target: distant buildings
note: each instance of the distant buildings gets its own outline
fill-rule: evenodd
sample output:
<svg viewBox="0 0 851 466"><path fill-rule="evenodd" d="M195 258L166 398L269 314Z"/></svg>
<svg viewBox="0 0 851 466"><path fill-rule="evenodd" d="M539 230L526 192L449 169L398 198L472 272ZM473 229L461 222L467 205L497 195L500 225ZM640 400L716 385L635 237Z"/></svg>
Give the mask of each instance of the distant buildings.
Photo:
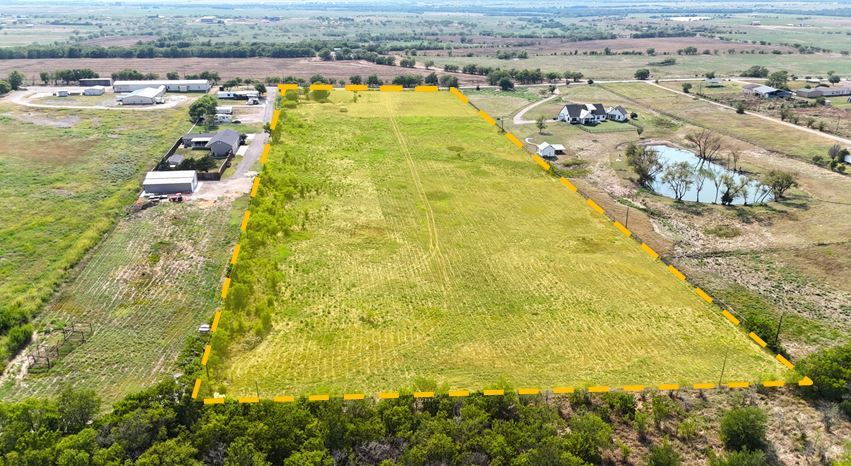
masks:
<svg viewBox="0 0 851 466"><path fill-rule="evenodd" d="M796 91L796 95L800 97L808 98L827 97L851 95L851 87L817 87L810 89L800 89Z"/></svg>
<svg viewBox="0 0 851 466"><path fill-rule="evenodd" d="M78 81L80 86L86 87L93 86L103 86L108 87L113 85L112 78L83 78Z"/></svg>
<svg viewBox="0 0 851 466"><path fill-rule="evenodd" d="M121 93L132 92L144 88L163 86L167 92L208 92L211 86L208 80L149 80L127 81L116 81L112 84L114 92Z"/></svg>

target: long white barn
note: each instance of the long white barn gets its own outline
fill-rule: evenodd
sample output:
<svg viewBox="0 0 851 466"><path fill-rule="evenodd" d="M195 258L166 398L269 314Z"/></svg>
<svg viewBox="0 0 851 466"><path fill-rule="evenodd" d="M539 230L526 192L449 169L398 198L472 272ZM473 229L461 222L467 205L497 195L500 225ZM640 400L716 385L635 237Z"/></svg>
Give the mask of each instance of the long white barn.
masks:
<svg viewBox="0 0 851 466"><path fill-rule="evenodd" d="M139 89L146 88L156 88L163 85L168 92L208 92L211 86L208 80L140 80L138 81L114 81L113 86L114 92L119 93L132 92Z"/></svg>

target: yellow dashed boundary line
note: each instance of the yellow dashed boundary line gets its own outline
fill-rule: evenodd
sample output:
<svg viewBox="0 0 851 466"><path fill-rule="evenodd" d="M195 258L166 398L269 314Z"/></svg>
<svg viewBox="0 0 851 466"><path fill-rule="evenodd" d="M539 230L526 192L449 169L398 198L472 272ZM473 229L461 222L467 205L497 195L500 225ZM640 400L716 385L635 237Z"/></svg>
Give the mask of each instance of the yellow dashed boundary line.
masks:
<svg viewBox="0 0 851 466"><path fill-rule="evenodd" d="M382 92L402 92L403 90L403 86L401 85L381 85L378 89Z"/></svg>
<svg viewBox="0 0 851 466"><path fill-rule="evenodd" d="M368 85L364 85L362 84L358 85L354 84L348 84L350 85L345 85L344 88L347 91L352 91L356 92L361 91L368 91L369 89Z"/></svg>
<svg viewBox="0 0 851 466"><path fill-rule="evenodd" d="M333 90L333 86L331 84L327 84L316 83L309 85L309 90L312 91L331 91Z"/></svg>
<svg viewBox="0 0 851 466"><path fill-rule="evenodd" d="M721 385L729 389L742 389L751 387L751 382L735 381ZM516 394L525 396L542 394L542 390L538 388L521 388L516 390ZM341 397L347 401L365 400L368 396L363 393L346 393ZM381 392L375 395L380 400L398 399L402 395L398 392ZM761 383L762 387L777 388L784 387L786 383L782 380L768 380ZM558 395L575 393L574 387L561 386L551 389L552 393ZM614 390L607 386L587 386L588 393L606 393ZM419 391L411 394L416 399L434 398L437 394L432 391ZM655 261L660 255L644 242L639 247ZM293 403L296 397L290 395L274 396L271 401L282 403ZM472 393L467 390L449 390L446 394L450 397L467 397ZM640 392L646 389L644 385L625 385L620 389L625 392ZM619 222L613 219L612 225L626 236L631 238L632 232ZM668 271L681 281L686 281L686 277L673 265L667 264ZM330 394L312 394L307 397L312 402L331 400ZM224 397L203 398L204 405L216 405L225 403ZM716 383L696 383L691 386L696 390L716 389ZM486 389L481 392L485 396L501 396L507 392L502 389ZM680 384L661 384L656 387L661 391L681 390ZM205 347L201 360L201 365L207 365L212 349L208 343ZM605 215L605 210L590 198L586 198L587 205L599 213ZM696 286L693 291L708 303L713 303L713 298ZM230 277L226 277L221 290L222 300L226 299L231 281ZM795 367L790 361L778 353L775 359L790 370ZM722 315L737 327L740 321L727 310L722 310ZM550 165L536 154L531 157L544 170L550 170ZM251 212L246 209L239 230L245 233ZM386 85L380 87L380 91L391 92L399 92L403 90L402 86ZM455 87L448 90L463 102L468 103L469 99ZM558 180L571 191L578 192L578 188L563 176ZM193 400L198 397L203 379L197 378L192 393ZM511 133L506 133L506 138L519 148L523 148L523 143ZM261 164L266 165L271 146L266 143L261 156ZM760 347L765 348L767 343L751 331L748 335ZM221 312L216 310L210 332L215 332L220 321ZM241 397L236 400L240 403L259 403L260 397ZM436 86L418 86L414 92L437 92ZM256 196L260 181L259 177L255 177L250 194L252 198ZM354 91L369 90L366 85L347 85L346 90ZM240 248L237 242L231 257L231 264L235 266ZM796 383L800 386L811 386L814 382L805 376ZM489 124L494 125L495 121L485 112L480 110L479 115ZM331 85L311 85L310 90L321 90L332 89ZM298 85L278 85L279 90L298 89ZM272 123L273 127L279 118L279 110L275 110Z"/></svg>

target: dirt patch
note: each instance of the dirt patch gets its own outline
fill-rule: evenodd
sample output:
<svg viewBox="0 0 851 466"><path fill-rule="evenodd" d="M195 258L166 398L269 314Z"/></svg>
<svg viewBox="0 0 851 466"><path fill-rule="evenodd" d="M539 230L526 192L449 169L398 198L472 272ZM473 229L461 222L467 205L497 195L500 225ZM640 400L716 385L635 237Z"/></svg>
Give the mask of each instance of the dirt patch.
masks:
<svg viewBox="0 0 851 466"><path fill-rule="evenodd" d="M49 118L41 114L33 112L28 112L24 113L4 113L3 116L7 116L14 119L41 126L46 126L62 128L69 128L74 126L80 122L81 118L77 116L68 116L60 118Z"/></svg>

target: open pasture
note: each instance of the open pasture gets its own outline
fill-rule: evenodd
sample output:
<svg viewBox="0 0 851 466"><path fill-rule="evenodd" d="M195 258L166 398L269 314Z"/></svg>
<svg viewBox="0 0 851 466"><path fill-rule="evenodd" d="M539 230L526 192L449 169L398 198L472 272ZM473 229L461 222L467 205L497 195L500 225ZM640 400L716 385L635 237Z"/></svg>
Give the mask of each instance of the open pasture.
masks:
<svg viewBox="0 0 851 466"><path fill-rule="evenodd" d="M725 353L729 352L723 381L784 377L783 368L652 258L575 195L546 173L451 94L363 93L354 101L353 94L335 90L329 103L303 102L284 116L282 142L273 146L232 275L233 281L214 342L205 394L225 393L229 396L359 392L418 389L481 388L491 386L528 387L718 382Z"/></svg>

